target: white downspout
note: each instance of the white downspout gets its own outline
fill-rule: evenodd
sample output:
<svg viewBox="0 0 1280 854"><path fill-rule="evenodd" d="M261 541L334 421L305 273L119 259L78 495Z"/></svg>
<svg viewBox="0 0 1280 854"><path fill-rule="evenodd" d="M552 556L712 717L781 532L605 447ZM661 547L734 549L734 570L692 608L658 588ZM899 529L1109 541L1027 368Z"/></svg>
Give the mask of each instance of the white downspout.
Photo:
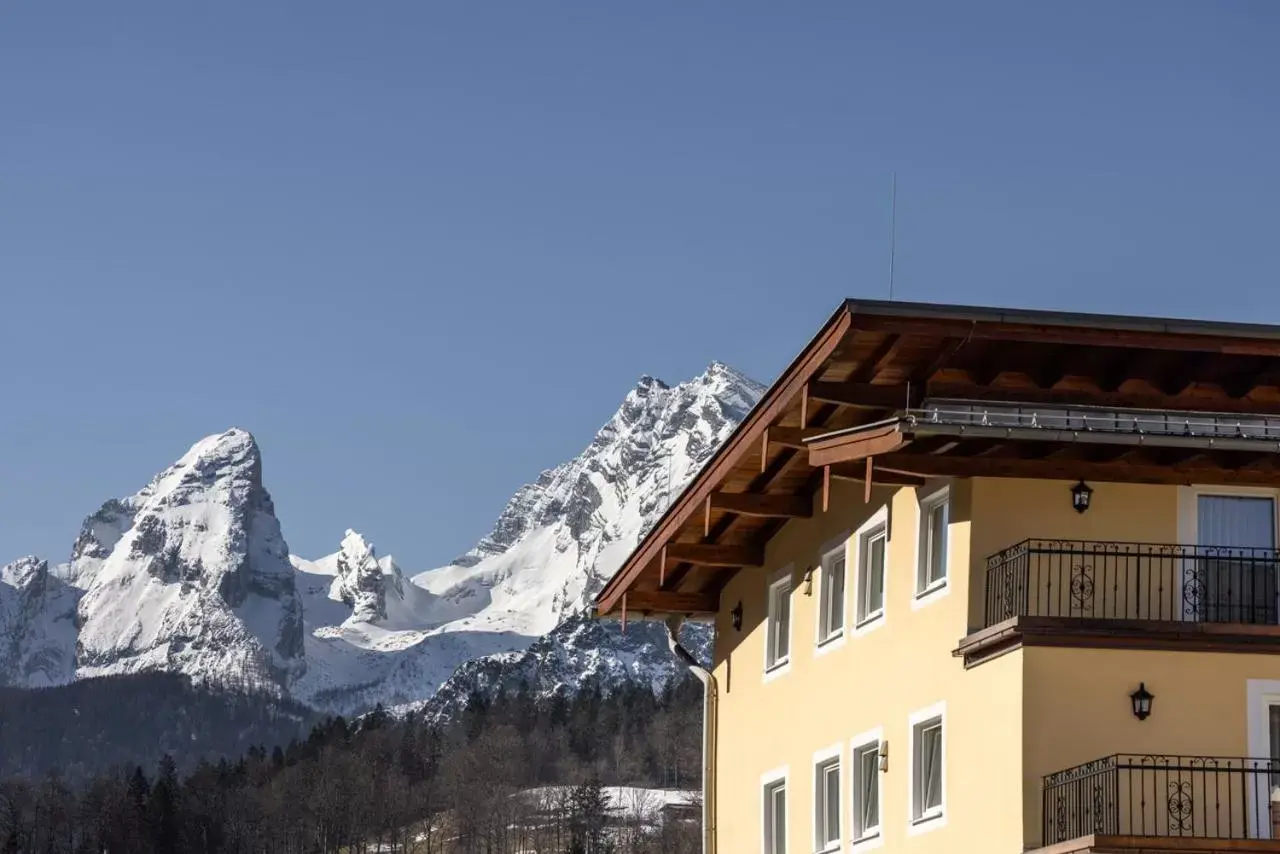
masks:
<svg viewBox="0 0 1280 854"><path fill-rule="evenodd" d="M711 672L700 665L694 656L679 643L678 632L684 620L683 616L671 615L665 622L668 638L668 645L673 655L682 661L703 684L704 694L702 721L702 751L701 774L702 802L701 834L703 854L715 854L715 835L712 820L711 803L713 796L708 784L713 778L713 757L710 737L712 724L715 681Z"/></svg>

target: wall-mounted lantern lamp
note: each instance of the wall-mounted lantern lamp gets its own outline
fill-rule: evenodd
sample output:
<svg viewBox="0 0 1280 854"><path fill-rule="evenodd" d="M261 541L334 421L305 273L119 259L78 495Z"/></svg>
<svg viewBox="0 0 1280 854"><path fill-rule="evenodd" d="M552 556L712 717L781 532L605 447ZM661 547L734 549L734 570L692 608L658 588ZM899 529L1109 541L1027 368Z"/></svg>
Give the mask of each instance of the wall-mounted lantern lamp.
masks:
<svg viewBox="0 0 1280 854"><path fill-rule="evenodd" d="M743 616L743 606L741 601L739 601L730 613L732 624L735 631L741 631Z"/></svg>
<svg viewBox="0 0 1280 854"><path fill-rule="evenodd" d="M1072 496L1072 506L1077 512L1082 514L1089 509L1093 490L1081 479L1071 490Z"/></svg>
<svg viewBox="0 0 1280 854"><path fill-rule="evenodd" d="M1133 713L1138 720L1145 720L1150 714L1154 696L1145 689L1145 683L1140 683L1139 689L1130 694Z"/></svg>
<svg viewBox="0 0 1280 854"><path fill-rule="evenodd" d="M803 577L804 583L804 595L808 596L812 596L812 591L814 568L810 567L806 569Z"/></svg>
<svg viewBox="0 0 1280 854"><path fill-rule="evenodd" d="M879 771L883 773L887 772L889 768L889 743L886 741L881 741L879 748Z"/></svg>

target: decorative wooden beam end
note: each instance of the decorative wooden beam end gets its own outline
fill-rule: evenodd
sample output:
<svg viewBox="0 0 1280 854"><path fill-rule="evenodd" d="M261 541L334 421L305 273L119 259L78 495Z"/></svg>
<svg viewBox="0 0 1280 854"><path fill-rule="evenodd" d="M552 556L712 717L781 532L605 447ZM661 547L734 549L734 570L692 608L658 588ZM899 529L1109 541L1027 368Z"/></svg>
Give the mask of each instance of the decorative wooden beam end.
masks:
<svg viewBox="0 0 1280 854"><path fill-rule="evenodd" d="M704 503L704 537L710 537L711 522L712 502L709 494Z"/></svg>
<svg viewBox="0 0 1280 854"><path fill-rule="evenodd" d="M865 474L864 503L869 504L871 500L874 470L874 457L870 456L866 457Z"/></svg>
<svg viewBox="0 0 1280 854"><path fill-rule="evenodd" d="M801 395L800 428L802 429L808 426L809 385L802 386Z"/></svg>
<svg viewBox="0 0 1280 854"><path fill-rule="evenodd" d="M760 471L763 473L767 470L770 427L765 429L762 434L761 449Z"/></svg>
<svg viewBox="0 0 1280 854"><path fill-rule="evenodd" d="M659 587L665 587L666 577L666 568L668 547L664 545L661 551L659 561Z"/></svg>
<svg viewBox="0 0 1280 854"><path fill-rule="evenodd" d="M823 469L822 494L822 509L823 513L828 512L830 491L831 467L827 464Z"/></svg>

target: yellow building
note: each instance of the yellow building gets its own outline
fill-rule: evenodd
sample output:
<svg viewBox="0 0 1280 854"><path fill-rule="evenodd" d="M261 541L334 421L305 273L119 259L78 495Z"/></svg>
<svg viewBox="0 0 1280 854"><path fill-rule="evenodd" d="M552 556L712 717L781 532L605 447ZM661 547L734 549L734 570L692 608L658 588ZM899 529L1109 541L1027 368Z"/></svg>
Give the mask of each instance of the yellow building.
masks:
<svg viewBox="0 0 1280 854"><path fill-rule="evenodd" d="M1280 623L1277 608L1277 515L1280 479L1280 327L855 301L840 307L638 547L596 601L599 613L620 619L713 620L717 638L708 689L706 850L729 854L829 852L1160 852L1279 851L1280 757Z"/></svg>

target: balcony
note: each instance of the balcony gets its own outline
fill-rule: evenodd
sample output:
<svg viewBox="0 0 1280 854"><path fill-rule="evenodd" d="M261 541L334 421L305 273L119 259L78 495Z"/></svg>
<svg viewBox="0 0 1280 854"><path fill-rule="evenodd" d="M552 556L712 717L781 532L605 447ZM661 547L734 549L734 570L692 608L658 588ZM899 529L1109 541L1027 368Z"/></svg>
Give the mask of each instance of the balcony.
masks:
<svg viewBox="0 0 1280 854"><path fill-rule="evenodd" d="M1276 549L1143 543L1028 539L989 557L980 623L953 651L970 667L1022 646L1038 645L1229 651L1280 651L1280 553Z"/></svg>
<svg viewBox="0 0 1280 854"><path fill-rule="evenodd" d="M1277 602L1277 572L1280 562L1275 549L1030 539L988 558L984 628L1018 616L1112 620L1185 621L1275 626L1280 624Z"/></svg>
<svg viewBox="0 0 1280 854"><path fill-rule="evenodd" d="M1172 850L1219 851L1280 851L1280 799L1272 807L1273 792L1280 792L1280 761L1263 758L1213 757L1117 754L1049 775L1043 781L1042 844L1051 851L1094 851L1135 849L1148 852Z"/></svg>

